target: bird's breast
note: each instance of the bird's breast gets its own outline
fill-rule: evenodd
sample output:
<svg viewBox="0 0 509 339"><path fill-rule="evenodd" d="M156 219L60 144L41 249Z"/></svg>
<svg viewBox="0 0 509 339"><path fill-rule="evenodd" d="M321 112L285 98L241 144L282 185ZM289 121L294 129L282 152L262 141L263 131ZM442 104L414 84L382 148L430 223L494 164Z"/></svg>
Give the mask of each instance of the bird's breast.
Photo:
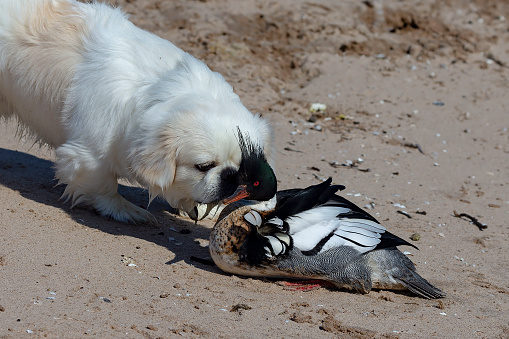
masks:
<svg viewBox="0 0 509 339"><path fill-rule="evenodd" d="M219 255L229 255L238 256L241 247L245 242L250 232L252 232L252 226L247 223L243 218L243 209L239 209L232 212L231 214L217 222L212 231L210 237L210 251Z"/></svg>

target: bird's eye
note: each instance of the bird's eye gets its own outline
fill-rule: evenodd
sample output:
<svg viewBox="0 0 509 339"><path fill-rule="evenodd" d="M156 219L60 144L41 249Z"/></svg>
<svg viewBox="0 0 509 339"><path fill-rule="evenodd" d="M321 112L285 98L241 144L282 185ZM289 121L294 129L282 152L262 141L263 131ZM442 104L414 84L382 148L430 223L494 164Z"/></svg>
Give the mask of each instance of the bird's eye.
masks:
<svg viewBox="0 0 509 339"><path fill-rule="evenodd" d="M198 170L202 172L206 172L215 167L216 167L216 163L214 162L208 162L206 163L200 164L196 164L195 167Z"/></svg>
<svg viewBox="0 0 509 339"><path fill-rule="evenodd" d="M256 187L257 186L259 186L259 181L255 181L253 185Z"/></svg>

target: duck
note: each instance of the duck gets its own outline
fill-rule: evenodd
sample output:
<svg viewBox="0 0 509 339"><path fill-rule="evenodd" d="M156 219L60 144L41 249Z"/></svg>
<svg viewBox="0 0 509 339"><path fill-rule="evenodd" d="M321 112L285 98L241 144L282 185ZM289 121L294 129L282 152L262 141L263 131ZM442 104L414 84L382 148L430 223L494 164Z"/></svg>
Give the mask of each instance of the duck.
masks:
<svg viewBox="0 0 509 339"><path fill-rule="evenodd" d="M256 185L247 186L246 198L228 202L211 231L209 245L210 254L215 264L225 272L243 276L308 280L316 280L332 284L335 288L352 290L362 294L368 293L373 289L407 290L418 296L428 299L444 298L446 294L419 275L413 262L396 247L401 246L416 246L389 232L376 219L353 203L336 193L346 188L341 185L332 185L332 177L321 183L302 189L292 189L279 191L270 201L256 201L258 194Z"/></svg>

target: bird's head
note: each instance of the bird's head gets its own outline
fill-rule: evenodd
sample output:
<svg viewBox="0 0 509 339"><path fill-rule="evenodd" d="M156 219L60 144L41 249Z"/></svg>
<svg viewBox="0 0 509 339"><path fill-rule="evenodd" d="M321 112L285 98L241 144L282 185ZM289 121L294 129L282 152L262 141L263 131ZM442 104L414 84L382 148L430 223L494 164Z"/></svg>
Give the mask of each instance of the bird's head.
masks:
<svg viewBox="0 0 509 339"><path fill-rule="evenodd" d="M267 201L274 197L277 191L277 184L276 177L272 168L269 164L266 158L262 147L258 144L253 142L248 135L244 136L238 128L238 140L242 155L240 166L238 172L238 188L231 196L222 201L225 205L239 200L244 199L259 201Z"/></svg>

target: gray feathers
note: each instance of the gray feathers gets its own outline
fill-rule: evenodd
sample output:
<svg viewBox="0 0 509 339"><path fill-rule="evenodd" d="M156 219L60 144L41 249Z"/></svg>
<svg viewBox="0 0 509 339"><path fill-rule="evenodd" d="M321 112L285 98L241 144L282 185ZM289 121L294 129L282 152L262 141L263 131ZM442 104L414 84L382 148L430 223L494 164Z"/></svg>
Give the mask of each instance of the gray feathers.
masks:
<svg viewBox="0 0 509 339"><path fill-rule="evenodd" d="M426 299L444 298L445 293L432 285L415 272L415 266L402 252L395 248L376 250L363 254L349 246L340 246L320 253L314 256L306 256L294 248L285 258L281 258L276 265L279 270L289 270L300 276L306 276L313 279L321 279L332 282L336 287L355 290L360 293L368 293L372 288L379 289L408 290Z"/></svg>
<svg viewBox="0 0 509 339"><path fill-rule="evenodd" d="M445 297L445 293L432 285L418 274L414 264L409 258L396 248L390 248L371 251L365 255L369 266L372 271L373 288L407 289L416 294L427 299L432 299Z"/></svg>

